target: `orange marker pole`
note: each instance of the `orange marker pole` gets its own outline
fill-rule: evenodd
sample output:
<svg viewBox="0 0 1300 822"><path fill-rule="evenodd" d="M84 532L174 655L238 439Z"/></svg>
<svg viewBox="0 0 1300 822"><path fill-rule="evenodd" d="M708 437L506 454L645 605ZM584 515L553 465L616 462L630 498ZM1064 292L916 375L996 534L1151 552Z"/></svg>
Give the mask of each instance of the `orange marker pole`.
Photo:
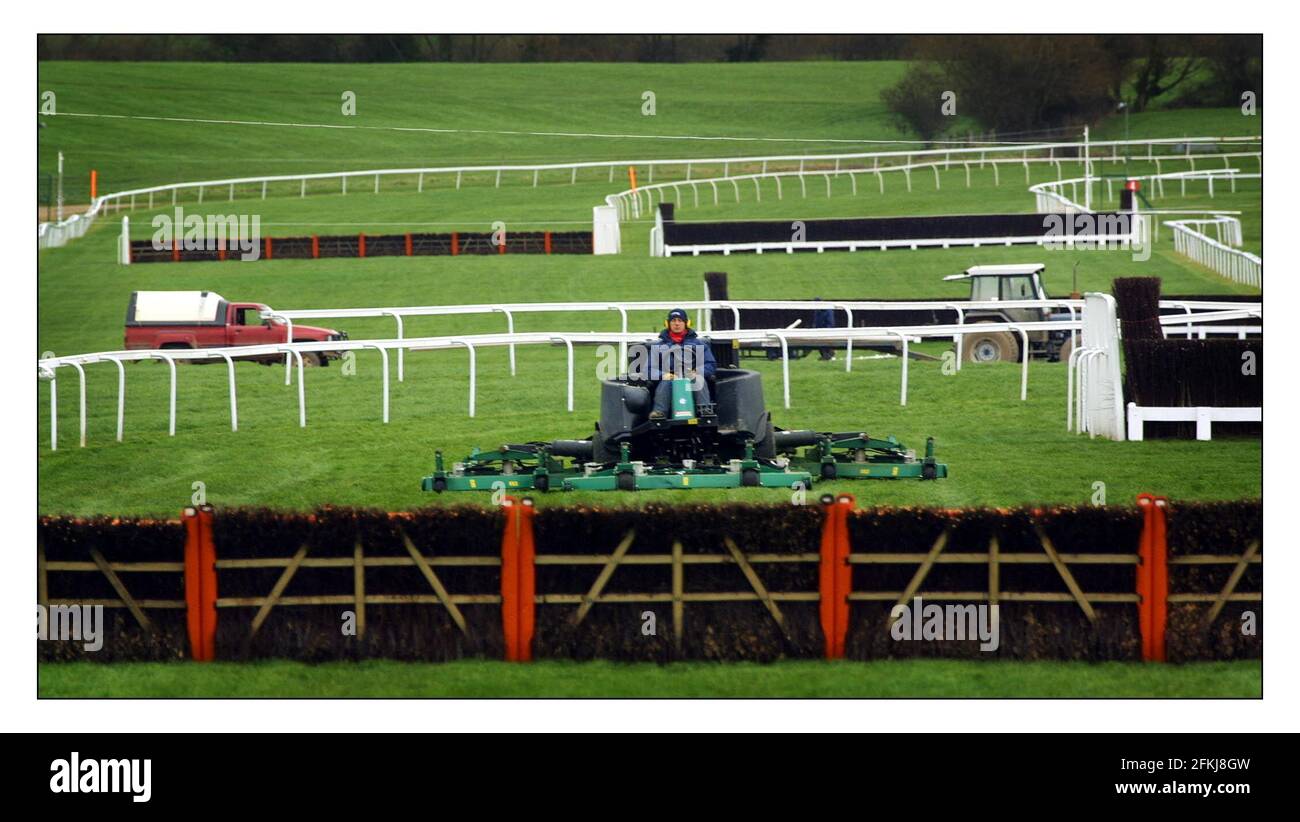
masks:
<svg viewBox="0 0 1300 822"><path fill-rule="evenodd" d="M502 622L505 657L506 661L525 662L532 659L532 641L535 629L535 554L532 517L534 512L531 501L509 496L503 502L505 518L501 550L501 576Z"/></svg>
<svg viewBox="0 0 1300 822"><path fill-rule="evenodd" d="M97 192L97 171L93 169L90 172L90 197L92 201L96 198Z"/></svg>
<svg viewBox="0 0 1300 822"><path fill-rule="evenodd" d="M197 509L187 508L181 513L186 535L184 554L184 584L187 616L186 620L191 656L194 661L210 661L215 658L216 606L217 594L215 560L215 548L212 532L213 511L209 505Z"/></svg>
<svg viewBox="0 0 1300 822"><path fill-rule="evenodd" d="M520 523L518 550L518 560L519 564L517 609L518 619L517 660L525 662L532 661L532 644L535 632L535 548L533 522L534 508L531 499L525 499L519 507Z"/></svg>
<svg viewBox="0 0 1300 822"><path fill-rule="evenodd" d="M1138 496L1137 503L1144 519L1139 539L1138 554L1139 559L1136 571L1136 593L1139 599L1138 606L1138 620L1141 643L1141 652L1143 661L1153 661L1154 655L1152 608L1153 601L1152 584L1154 560L1152 547L1155 529L1154 523L1155 509L1153 495L1143 493Z"/></svg>
<svg viewBox="0 0 1300 822"><path fill-rule="evenodd" d="M364 233L359 233L359 258L365 258L366 254L366 238Z"/></svg>
<svg viewBox="0 0 1300 822"><path fill-rule="evenodd" d="M190 647L191 659L201 662L203 629L200 563L200 527L197 511L193 508L187 508L181 513L185 532L183 572L187 617L187 633Z"/></svg>
<svg viewBox="0 0 1300 822"><path fill-rule="evenodd" d="M840 495L835 501L824 506L825 516L820 550L819 583L820 600L819 615L824 638L824 654L827 659L844 659L850 612L849 595L852 589L852 569L848 561L851 548L848 531L848 515L855 504L852 495Z"/></svg>
<svg viewBox="0 0 1300 822"><path fill-rule="evenodd" d="M637 184L636 171L634 166L629 166L628 171L629 175L630 187L631 191L636 191L638 187Z"/></svg>
<svg viewBox="0 0 1300 822"><path fill-rule="evenodd" d="M1167 517L1168 507L1167 498L1157 496L1154 501L1154 532L1152 541L1151 606L1152 661L1166 662L1166 637L1168 593L1167 540Z"/></svg>
<svg viewBox="0 0 1300 822"><path fill-rule="evenodd" d="M202 661L211 661L215 659L215 637L217 625L217 611L216 602L218 598L215 543L213 533L214 510L209 504L199 507L198 513L200 546L199 544L200 574L202 589L201 613L202 617L202 632L201 639Z"/></svg>

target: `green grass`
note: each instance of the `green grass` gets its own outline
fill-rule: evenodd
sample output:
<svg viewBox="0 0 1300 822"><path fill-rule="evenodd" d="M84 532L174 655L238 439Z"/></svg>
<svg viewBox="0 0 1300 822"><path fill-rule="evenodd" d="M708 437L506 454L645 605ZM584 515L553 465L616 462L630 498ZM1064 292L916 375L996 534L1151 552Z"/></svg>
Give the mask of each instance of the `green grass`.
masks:
<svg viewBox="0 0 1300 822"><path fill-rule="evenodd" d="M394 382L391 424L380 423L380 372L377 354L360 355L355 376L343 376L337 365L308 372L308 428L297 428L296 389L282 385L282 369L240 364L240 432L229 431L224 366L181 367L177 438L166 436L166 367L157 363L129 366L126 442L114 443L116 372L102 366L89 369L89 448L76 448L75 388L68 374L61 379L61 449L48 451L46 422L42 416L39 458L41 510L73 513L170 514L187 504L194 481L203 481L212 504L309 508L324 502L401 510L425 504L487 503L486 495L421 493L418 479L432 470L435 447L458 459L476 445L492 448L504 442L587 436L598 413L596 391L575 390L576 412L564 411L564 360L557 350L520 348L518 377L510 378L503 349L479 355L479 417L467 418L464 352L411 354L404 385ZM1018 400L1019 368L1010 364L968 368L946 377L936 361L910 364L908 407L898 405L898 359L857 361L851 375L839 364L806 359L791 363L792 409L781 409L779 363L750 360L764 375L776 425L893 434L917 449L932 435L952 475L941 482L845 482L817 486L855 493L863 504L995 505L1042 503L1086 504L1097 481L1104 482L1110 504L1129 504L1139 492L1154 491L1179 499L1228 499L1260 496L1262 455L1258 440L1112 442L1069 434L1064 425L1064 369L1060 364L1031 363L1029 401ZM653 501L742 500L785 503L788 490L739 489L727 491L547 494L540 504L640 505ZM579 349L579 386L594 379L593 349Z"/></svg>
<svg viewBox="0 0 1300 822"><path fill-rule="evenodd" d="M417 487L439 447L451 458L508 441L586 436L597 413L595 351L578 349L574 414L564 411L564 350L521 347L518 376L510 377L504 349L479 351L478 417L468 419L465 351L410 353L405 383L392 383L392 423L381 424L379 356L360 352L355 377L334 366L307 374L308 428L297 427L296 388L283 386L281 369L239 364L240 431L230 433L224 367L180 368L177 437L166 436L167 368L156 362L128 366L125 442L115 443L116 370L106 363L87 367L88 448L77 448L76 376L59 373L60 450L49 452L48 387L38 386L39 510L83 514L170 514L189 501L194 481L203 481L211 503L309 508L325 502L397 509L487 498L421 495ZM429 66L230 66L54 63L40 66L41 87L57 90L61 112L166 112L169 116L535 131L864 138L900 137L884 116L878 95L902 70L901 64ZM700 298L704 270L726 270L732 298L963 298L964 288L941 277L977 263L1046 261L1051 294L1082 290L1108 290L1114 276L1159 275L1166 294L1251 293L1174 255L1165 231L1150 260L1136 263L1127 253L1008 248L647 259L648 220L625 225L624 255L390 259L115 265L116 214L79 241L38 254L38 350L64 354L121 348L123 312L132 289L206 289L283 308L561 300L684 300ZM779 365L756 360L777 425L893 434L917 449L932 435L953 474L943 482L840 483L865 503L959 505L1086 502L1096 481L1106 482L1108 502L1128 504L1142 490L1193 500L1260 496L1260 440L1106 442L1066 433L1064 366L1033 362L1028 402L1019 402L1017 366L970 368L946 377L935 362L912 362L907 408L898 406L898 359L862 359L847 376L841 363L792 362L792 409L781 409ZM42 164L56 146L100 168L104 189L236 175L463 162L483 163L845 150L847 145L711 142L307 129L58 117L42 132ZM498 218L517 228L589 226L591 206L626 183L600 172L570 185L566 174L533 188L530 175L473 181L458 192L443 178L418 195L412 182L297 197L297 188L238 191L232 204L215 192L186 210L260 214L271 236L485 227ZM1032 210L1023 168L984 169L953 166L939 173L913 172L911 193L902 177L859 177L856 195L847 177L809 180L806 194L787 181L781 200L766 182L759 203L751 190L681 206L682 219L797 218ZM1260 242L1260 186L1243 182L1236 193L1167 186L1159 207L1201 205L1242 210L1249 247ZM541 504L736 499L784 502L788 492L749 489L718 492L548 495ZM616 313L520 316L517 330L617 329ZM408 336L503 331L501 316L412 319ZM335 320L353 339L393 336L391 321ZM1030 182L1079 175L1077 164L1030 167ZM150 236L150 217L170 204L133 212L134 237ZM1097 162L1097 174L1140 173L1147 164ZM338 94L357 91L358 119L339 116ZM662 325L658 314L636 314L631 329L653 333ZM1192 132L1220 132L1224 113L1211 110ZM658 93L658 116L640 116L641 90ZM577 108L556 92L575 87L592 91Z"/></svg>
<svg viewBox="0 0 1300 822"><path fill-rule="evenodd" d="M1221 136L1260 136L1262 132L1262 107L1257 109L1257 114L1253 116L1244 115L1239 107L1215 108L1150 109L1146 111L1129 115L1128 134L1133 139ZM1092 131L1093 138L1100 140L1125 140L1125 121L1122 113L1109 117L1097 128Z"/></svg>
<svg viewBox="0 0 1300 822"><path fill-rule="evenodd" d="M1163 665L1134 663L1022 662L925 660L854 662L788 661L774 664L730 663L625 664L605 662L540 661L525 665L491 661L467 660L438 664L374 661L310 665L292 662L222 663L60 663L39 665L39 696L50 698L121 697L461 697L682 697L875 697L898 698L953 697L984 698L1010 697L1109 698L1176 697L1259 698L1262 692L1262 665L1258 662L1228 662Z"/></svg>
<svg viewBox="0 0 1300 822"><path fill-rule="evenodd" d="M846 144L754 141L700 141L482 133L526 131L637 135L873 140L907 138L888 119L879 93L902 77L904 63L634 64L459 64L345 65L45 62L38 65L38 92L55 91L59 112L306 123L362 127L345 130L60 117L44 118L39 168L42 174L54 171L55 151L65 151L68 197L84 191L90 168L98 168L102 192L189 180L362 168L727 156L853 149ZM356 93L356 116L342 115L342 92ZM459 133L377 131L392 127L464 130ZM656 115L642 115L644 91L656 94Z"/></svg>

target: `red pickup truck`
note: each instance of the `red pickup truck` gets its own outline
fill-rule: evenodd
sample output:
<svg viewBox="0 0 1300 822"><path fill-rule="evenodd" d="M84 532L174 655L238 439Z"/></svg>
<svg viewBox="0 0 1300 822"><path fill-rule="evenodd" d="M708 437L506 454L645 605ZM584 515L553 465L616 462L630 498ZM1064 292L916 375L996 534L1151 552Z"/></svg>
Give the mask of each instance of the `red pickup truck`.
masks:
<svg viewBox="0 0 1300 822"><path fill-rule="evenodd" d="M212 291L138 291L132 293L125 322L125 348L129 350L150 349L198 349L286 342L286 325L280 320L263 319L260 312L269 310L265 304L249 302L231 302ZM331 329L295 324L292 328L294 342L346 340L347 334ZM303 365L324 365L341 355L337 352L303 353ZM281 355L262 358L268 362L281 360Z"/></svg>

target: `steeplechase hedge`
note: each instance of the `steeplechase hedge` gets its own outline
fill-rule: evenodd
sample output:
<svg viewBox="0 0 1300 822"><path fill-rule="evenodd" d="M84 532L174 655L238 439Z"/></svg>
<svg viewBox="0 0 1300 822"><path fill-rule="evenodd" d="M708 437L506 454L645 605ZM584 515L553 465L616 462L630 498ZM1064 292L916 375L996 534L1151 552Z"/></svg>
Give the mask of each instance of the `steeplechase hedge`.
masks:
<svg viewBox="0 0 1300 822"><path fill-rule="evenodd" d="M533 231L529 232L506 232L502 237L489 232L413 233L386 235L313 235L305 237L263 237L255 243L257 260L280 259L356 258L380 256L447 256L501 254L593 254L593 240L591 231ZM155 244L152 240L137 240L130 243L130 263L222 261L243 261L245 247L235 240L188 246L180 243Z"/></svg>
<svg viewBox="0 0 1300 822"><path fill-rule="evenodd" d="M95 653L72 641L39 642L41 659L361 659L449 660L467 657L647 660L769 660L823 657L859 659L924 656L1019 659L1164 660L1260 658L1262 651L1262 510L1259 502L1171 503L1144 497L1137 506L992 509L864 508L844 498L812 505L649 505L641 509L562 506L534 509L529 501L508 498L505 507L445 507L398 513L327 507L308 513L255 509L187 509L177 521L46 516L37 522L41 605L103 604L107 625L104 646ZM974 640L901 641L891 636L891 608L919 597L927 604L999 605L999 647L985 653Z"/></svg>
<svg viewBox="0 0 1300 822"><path fill-rule="evenodd" d="M1215 407L1263 407L1263 339L1238 340L1229 338L1188 339L1172 336L1166 339L1159 323L1160 279L1151 277L1117 278L1113 284L1124 352L1124 393L1126 400L1141 406L1170 407L1204 406ZM1192 438L1195 434L1195 422L1146 422L1143 436ZM1262 423L1216 422L1216 434L1262 435Z"/></svg>
<svg viewBox="0 0 1300 822"><path fill-rule="evenodd" d="M1077 228L1061 225L1062 215L1032 213L882 217L875 218L756 220L680 222L676 220L673 202L659 205L659 221L662 226L664 245L673 247L761 243L791 243L797 235L804 242L918 242L957 239L987 240L991 243L1011 237L1042 237L1047 242L1055 237L1064 242L1063 231L1071 231L1069 236L1096 242L1111 242L1127 238L1130 215L1120 212L1096 213L1088 224ZM1116 230L1098 232L1099 228Z"/></svg>

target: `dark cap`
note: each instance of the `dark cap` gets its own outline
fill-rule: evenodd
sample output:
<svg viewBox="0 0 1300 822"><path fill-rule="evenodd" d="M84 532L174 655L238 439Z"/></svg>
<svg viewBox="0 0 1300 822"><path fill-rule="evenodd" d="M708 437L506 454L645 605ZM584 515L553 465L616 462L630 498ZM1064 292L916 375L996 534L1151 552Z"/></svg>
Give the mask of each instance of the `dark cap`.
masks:
<svg viewBox="0 0 1300 822"><path fill-rule="evenodd" d="M684 309L678 308L674 308L668 313L667 318L670 321L675 318L687 321L688 317L687 313Z"/></svg>

